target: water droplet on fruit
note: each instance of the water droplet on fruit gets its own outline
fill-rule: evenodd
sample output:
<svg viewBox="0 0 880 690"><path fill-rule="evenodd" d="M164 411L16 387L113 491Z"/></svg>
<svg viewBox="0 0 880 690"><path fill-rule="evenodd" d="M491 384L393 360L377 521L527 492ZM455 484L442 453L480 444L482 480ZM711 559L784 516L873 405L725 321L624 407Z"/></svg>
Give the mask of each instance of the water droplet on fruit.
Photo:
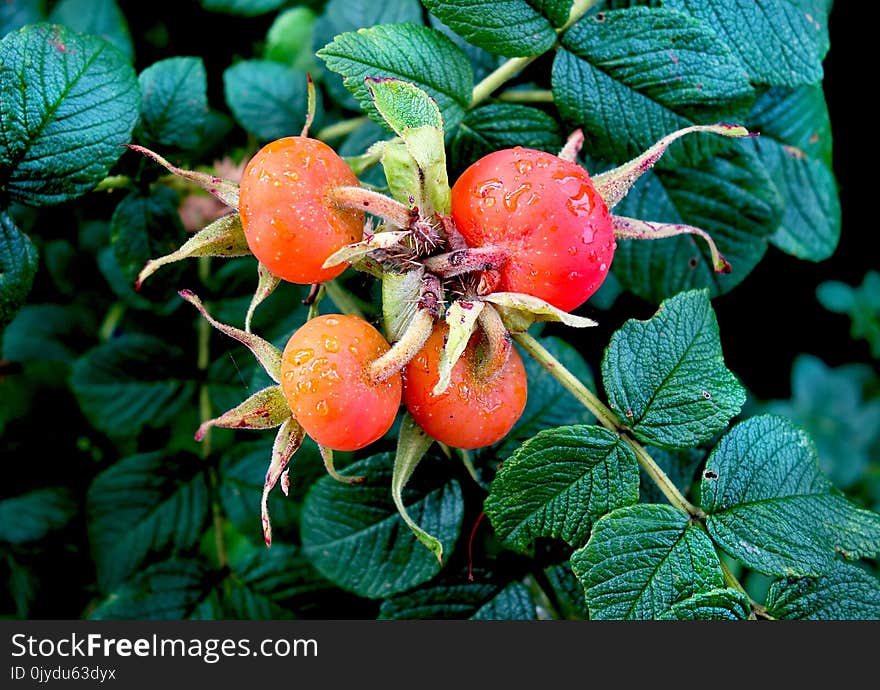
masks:
<svg viewBox="0 0 880 690"><path fill-rule="evenodd" d="M327 416L329 412L328 404L326 400L319 400L315 405L315 410L319 416Z"/></svg>
<svg viewBox="0 0 880 690"><path fill-rule="evenodd" d="M339 342L337 338L332 336L323 336L323 344L325 351L332 353L338 352L340 348Z"/></svg>
<svg viewBox="0 0 880 690"><path fill-rule="evenodd" d="M357 356L359 352L357 347L354 345L349 345L348 350L351 354Z"/></svg>
<svg viewBox="0 0 880 690"><path fill-rule="evenodd" d="M335 368L331 366L331 368L322 373L321 376L322 379L331 382L337 382L341 380L341 378L339 374Z"/></svg>
<svg viewBox="0 0 880 690"><path fill-rule="evenodd" d="M505 207L510 211L513 212L517 211L519 197L531 189L531 185L528 183L524 183L516 188L504 194L503 199Z"/></svg>
<svg viewBox="0 0 880 690"><path fill-rule="evenodd" d="M339 320L333 317L329 317L324 320L325 325L330 326L335 326L339 324Z"/></svg>
<svg viewBox="0 0 880 690"><path fill-rule="evenodd" d="M284 375L285 380L290 381L292 381L294 377L294 372L292 371L286 371Z"/></svg>
<svg viewBox="0 0 880 690"><path fill-rule="evenodd" d="M476 196L480 198L485 198L491 195L494 190L499 190L503 188L503 184L501 180L496 178L493 178L483 183L477 190Z"/></svg>
<svg viewBox="0 0 880 690"><path fill-rule="evenodd" d="M314 373L329 366L329 360L325 357L317 357L309 366L309 370Z"/></svg>
<svg viewBox="0 0 880 690"><path fill-rule="evenodd" d="M576 256L578 252L578 248L574 246L570 246L567 251L570 256Z"/></svg>
<svg viewBox="0 0 880 690"><path fill-rule="evenodd" d="M580 272L574 271L568 273L568 279L571 281L577 281L580 277L581 276Z"/></svg>
<svg viewBox="0 0 880 690"><path fill-rule="evenodd" d="M296 390L300 395L304 395L310 393L314 391L314 387L311 381L299 381L296 386Z"/></svg>
<svg viewBox="0 0 880 690"><path fill-rule="evenodd" d="M520 174L526 174L530 172L533 168L532 162L524 158L519 160L515 161L515 166L517 170Z"/></svg>
<svg viewBox="0 0 880 690"><path fill-rule="evenodd" d="M293 171L288 170L284 171L283 175L289 179L295 181L299 180L299 174L294 171Z"/></svg>
<svg viewBox="0 0 880 690"><path fill-rule="evenodd" d="M470 390L468 386L464 383L459 383L457 387L458 394L461 399L467 399L470 395Z"/></svg>
<svg viewBox="0 0 880 690"><path fill-rule="evenodd" d="M544 157L539 157L536 161L537 167L542 168L546 168L551 164L551 159Z"/></svg>
<svg viewBox="0 0 880 690"><path fill-rule="evenodd" d="M494 206L496 200L492 197L488 197L484 199L484 202L485 206L490 207Z"/></svg>
<svg viewBox="0 0 880 690"><path fill-rule="evenodd" d="M600 264L599 270L602 272L608 271L607 270L607 264L603 262L603 263Z"/></svg>
<svg viewBox="0 0 880 690"><path fill-rule="evenodd" d="M294 366L301 366L310 360L314 355L314 351L309 348L304 348L295 351L292 356L291 359Z"/></svg>

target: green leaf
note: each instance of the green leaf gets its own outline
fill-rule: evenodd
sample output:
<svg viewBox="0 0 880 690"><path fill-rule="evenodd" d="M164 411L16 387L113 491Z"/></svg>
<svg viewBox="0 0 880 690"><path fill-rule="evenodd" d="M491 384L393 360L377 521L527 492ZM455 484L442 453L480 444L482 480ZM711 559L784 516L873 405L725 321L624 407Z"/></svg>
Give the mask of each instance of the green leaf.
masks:
<svg viewBox="0 0 880 690"><path fill-rule="evenodd" d="M406 592L395 595L382 601L378 616L379 620L454 619L465 619L473 616L503 591L505 584L481 571L476 571L472 581L465 572L457 572L443 576L439 579Z"/></svg>
<svg viewBox="0 0 880 690"><path fill-rule="evenodd" d="M207 91L207 76L202 58L194 57L172 57L155 62L139 74L139 81L143 98L141 127L144 140L150 145L158 144L187 149L195 148L199 145L208 110Z"/></svg>
<svg viewBox="0 0 880 690"><path fill-rule="evenodd" d="M447 131L452 131L461 120L470 101L473 84L473 74L466 56L450 39L437 30L410 23L381 25L339 35L316 54L326 62L329 69L342 75L346 86L366 112L379 123L383 122L375 108L364 80L368 77L391 77L411 82L434 98L441 111Z"/></svg>
<svg viewBox="0 0 880 690"><path fill-rule="evenodd" d="M14 201L34 205L61 203L86 193L104 177L123 152L122 144L129 142L139 113L140 101L139 87L132 66L120 52L100 38L75 33L61 26L41 24L29 26L6 36L0 43L0 100L3 104L4 116L0 122L0 185Z"/></svg>
<svg viewBox="0 0 880 690"><path fill-rule="evenodd" d="M307 7L292 7L281 12L275 19L267 32L266 39L265 58L298 69L305 69L311 66L314 60L312 48L313 44L313 29L316 17L313 11Z"/></svg>
<svg viewBox="0 0 880 690"><path fill-rule="evenodd" d="M200 0L203 8L208 11L232 15L248 17L261 15L277 9L283 6L287 0Z"/></svg>
<svg viewBox="0 0 880 690"><path fill-rule="evenodd" d="M513 582L482 606L471 616L471 620L536 620L536 608L528 589L522 583Z"/></svg>
<svg viewBox="0 0 880 690"><path fill-rule="evenodd" d="M46 0L15 0L15 2L6 2L0 3L0 38L12 31L18 29L27 24L34 24L44 19L46 12Z"/></svg>
<svg viewBox="0 0 880 690"><path fill-rule="evenodd" d="M546 430L539 433L503 463L491 485L483 508L498 537L505 543L523 552L537 537L559 537L576 548L586 543L594 522L609 511L638 502L639 477L637 461L631 449L612 432L600 427L580 425Z"/></svg>
<svg viewBox="0 0 880 690"><path fill-rule="evenodd" d="M708 246L691 235L657 240L626 240L618 243L612 269L624 288L645 299L655 303L686 289L708 287L713 297L727 292L740 283L760 261L766 252L769 237L778 226L782 211L782 200L754 151L744 148L704 161L698 167L648 173L614 210L619 215L667 223L683 223L700 228L709 233L733 269L728 275L714 272Z"/></svg>
<svg viewBox="0 0 880 690"><path fill-rule="evenodd" d="M204 617L198 615L199 609L211 591L211 574L201 562L189 560L171 559L148 567L117 588L91 611L88 618L98 620L116 619L165 620L177 620Z"/></svg>
<svg viewBox="0 0 880 690"><path fill-rule="evenodd" d="M727 427L728 422L739 412L746 399L745 390L724 364L716 319L707 291L687 291L663 302L654 317L646 321L629 320L613 335L602 363L602 375L611 406L622 423L627 424L639 440L666 449L687 449L707 440Z"/></svg>
<svg viewBox="0 0 880 690"><path fill-rule="evenodd" d="M64 487L53 487L34 490L27 493L0 501L0 542L17 545L41 540L51 532L63 528L75 517L78 506L70 490Z"/></svg>
<svg viewBox="0 0 880 690"><path fill-rule="evenodd" d="M659 620L747 620L752 612L748 596L734 589L726 588L700 593L674 604L669 611L659 616Z"/></svg>
<svg viewBox="0 0 880 690"><path fill-rule="evenodd" d="M691 125L740 120L745 116L754 94L742 63L707 25L682 13L666 9L635 7L586 16L565 32L553 65L552 85L556 103L562 115L570 122L584 127L587 147L591 154L617 162L632 159L667 134ZM710 136L698 135L679 142L668 151L660 165L671 168L697 161L723 148L725 144Z"/></svg>
<svg viewBox="0 0 880 690"><path fill-rule="evenodd" d="M127 334L93 348L75 363L71 378L71 386L84 413L96 428L113 436L136 436L145 424L159 429L169 423L183 407L193 404L196 383L189 378L192 370L189 360L181 351L152 336Z"/></svg>
<svg viewBox="0 0 880 690"><path fill-rule="evenodd" d="M307 496L303 509L301 535L305 552L320 573L341 587L368 598L382 598L425 582L439 572L441 565L405 526L396 509L389 490L392 472L392 459L389 453L369 457L348 467L344 475L367 475L366 483L348 486L327 476L316 483ZM460 486L444 471L435 473L429 482L424 467L403 497L407 511L424 530L434 535L451 550L458 537L463 517L463 507Z"/></svg>
<svg viewBox="0 0 880 690"><path fill-rule="evenodd" d="M307 110L307 77L305 73L269 60L244 60L226 69L223 74L225 98L236 120L245 130L266 141L299 134L305 122Z"/></svg>
<svg viewBox="0 0 880 690"><path fill-rule="evenodd" d="M263 547L253 549L240 561L232 564L232 574L223 581L223 619L258 620L288 619L297 617L315 607L315 598L339 596L339 590L317 573L298 548L291 545L277 544L268 550Z"/></svg>
<svg viewBox="0 0 880 690"><path fill-rule="evenodd" d="M764 411L788 417L807 432L816 444L820 468L836 486L847 488L862 479L871 461L873 448L880 439L880 399L865 400L865 382L872 379L873 373L870 367L863 365L849 365L831 369L817 358L810 355L801 354L795 359L792 371L792 396L790 401L773 401L765 406Z"/></svg>
<svg viewBox="0 0 880 690"><path fill-rule="evenodd" d="M373 0L329 0L325 5L323 13L315 23L314 38L314 45L323 46L329 43L338 35L368 27L394 23L423 24L423 9L419 0L386 0L380 3ZM332 98L346 109L358 109L358 102L345 87L342 77L329 71L323 75L324 82Z"/></svg>
<svg viewBox="0 0 880 690"><path fill-rule="evenodd" d="M89 488L87 500L89 534L99 585L105 591L111 590L135 572L150 552L169 550L176 552L190 548L198 542L209 515L210 502L203 464L197 457L184 454L173 455L160 451L131 456L121 460L97 476Z"/></svg>
<svg viewBox="0 0 880 690"><path fill-rule="evenodd" d="M858 507L838 493L819 470L815 447L809 436L786 418L764 415L737 424L723 437L710 455L704 472L700 491L702 508L709 514L706 523L713 540L732 556L751 568L767 575L788 576L814 576L824 574L843 558L875 557L880 551L880 515Z"/></svg>
<svg viewBox="0 0 880 690"><path fill-rule="evenodd" d="M94 337L95 327L93 316L90 312L73 305L45 304L25 305L3 332L2 358L14 362L30 362L34 361L72 363L87 346L91 345Z"/></svg>
<svg viewBox="0 0 880 690"><path fill-rule="evenodd" d="M555 154L559 152L563 144L560 126L557 120L538 108L515 104L489 104L467 112L452 142L453 157L461 169L492 151L517 146L542 150Z"/></svg>
<svg viewBox="0 0 880 690"><path fill-rule="evenodd" d="M423 0L427 9L469 42L494 54L512 57L539 55L549 50L556 42L556 32L548 19L526 0Z"/></svg>
<svg viewBox="0 0 880 690"><path fill-rule="evenodd" d="M167 187L155 186L146 194L135 191L123 198L114 211L111 220L111 244L117 265L128 284L133 286L137 283L139 274L148 262L169 253L184 243L187 237L177 209L178 197L175 191ZM155 284L166 289L161 294L166 298L171 296L170 282L181 275L182 267L178 266L168 274L165 283L150 283L150 291Z"/></svg>
<svg viewBox="0 0 880 690"><path fill-rule="evenodd" d="M784 578L775 581L771 584L766 603L767 612L775 618L804 620L880 620L880 584L876 576L857 566L839 562L827 573L815 578Z"/></svg>
<svg viewBox="0 0 880 690"><path fill-rule="evenodd" d="M36 248L28 237L17 228L13 220L7 213L0 211L0 328L9 323L17 311L24 303L31 289L38 267L38 256Z"/></svg>
<svg viewBox="0 0 880 690"><path fill-rule="evenodd" d="M758 100L749 119L751 128L763 135L752 143L782 198L784 211L781 223L770 238L771 243L786 252L802 259L821 261L832 255L839 241L841 226L841 211L836 181L831 166L831 136L828 112L821 84L793 90L771 89Z"/></svg>
<svg viewBox="0 0 880 690"><path fill-rule="evenodd" d="M398 136L403 136L406 130L425 126L442 129L443 125L442 118L437 104L426 92L409 82L391 78L367 78L367 87L370 92L374 105L385 121Z"/></svg>
<svg viewBox="0 0 880 690"><path fill-rule="evenodd" d="M131 62L134 57L134 48L126 19L115 0L60 0L49 16L49 21L56 24L63 24L72 30L80 33L96 35L113 45Z"/></svg>
<svg viewBox="0 0 880 690"><path fill-rule="evenodd" d="M524 357L523 361L526 371L528 383L528 398L523 413L496 453L502 458L512 454L519 446L542 430L567 425L592 423L596 419L562 385L557 379L532 357ZM595 391L595 385L591 369L576 348L560 338L551 336L538 339L540 343L570 372L590 389Z"/></svg>
<svg viewBox="0 0 880 690"><path fill-rule="evenodd" d="M734 2L727 0L663 0L664 7L684 11L712 27L747 67L751 81L762 84L793 86L818 82L823 78L822 61L829 48L828 23L828 3L824 0L741 0Z"/></svg>
<svg viewBox="0 0 880 690"><path fill-rule="evenodd" d="M847 314L852 321L850 332L852 339L863 338L870 344L872 356L876 359L880 359L880 273L872 270L866 273L860 286L856 288L839 281L828 281L818 285L817 294L819 302L827 309L833 312Z"/></svg>
<svg viewBox="0 0 880 690"><path fill-rule="evenodd" d="M666 505L641 504L619 509L600 519L596 524L589 542L572 555L571 562L575 574L584 586L591 617L595 619L655 619L671 615L675 606L696 595L711 592L724 586L720 562L711 541L699 527L690 521L685 513Z"/></svg>
<svg viewBox="0 0 880 690"><path fill-rule="evenodd" d="M589 612L584 589L572 571L570 563L566 562L545 569L544 573L550 585L561 616L565 619L572 620L585 620L589 618Z"/></svg>

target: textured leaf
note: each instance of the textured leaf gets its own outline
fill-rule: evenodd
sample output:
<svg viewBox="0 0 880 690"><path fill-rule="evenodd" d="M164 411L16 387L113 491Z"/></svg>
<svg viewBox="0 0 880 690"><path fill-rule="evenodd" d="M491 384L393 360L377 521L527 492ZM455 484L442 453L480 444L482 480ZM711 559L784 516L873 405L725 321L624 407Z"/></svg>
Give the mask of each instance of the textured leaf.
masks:
<svg viewBox="0 0 880 690"><path fill-rule="evenodd" d="M85 310L72 305L47 304L25 305L3 332L2 349L2 358L16 362L40 361L70 364L78 357L79 351L91 344L95 328L92 315Z"/></svg>
<svg viewBox="0 0 880 690"><path fill-rule="evenodd" d="M126 19L115 0L61 0L54 7L48 20L56 24L62 24L76 32L98 36L115 46L130 62L134 57L134 48Z"/></svg>
<svg viewBox="0 0 880 690"><path fill-rule="evenodd" d="M751 81L756 83L789 86L815 83L823 78L822 61L829 48L828 23L828 3L824 0L698 0L663 0L663 6L687 12L711 26L747 67Z"/></svg>
<svg viewBox="0 0 880 690"><path fill-rule="evenodd" d="M768 237L777 228L781 215L782 200L754 151L743 149L707 160L695 168L648 173L614 210L619 215L668 223L685 223L702 229L709 233L732 268L729 274L715 273L709 248L699 239L691 235L650 241L634 240L619 242L611 269L623 286L637 295L655 303L686 289L708 287L713 297L728 291L740 283L760 261L767 249Z"/></svg>
<svg viewBox="0 0 880 690"><path fill-rule="evenodd" d="M839 494L819 470L814 445L808 435L783 417L763 415L739 423L724 436L710 455L704 472L700 491L702 507L709 514L706 524L713 539L731 555L753 569L768 575L789 576L821 575L834 566L840 558L875 557L880 551L880 515L858 507Z"/></svg>
<svg viewBox="0 0 880 690"><path fill-rule="evenodd" d="M528 398L523 413L503 442L497 454L502 458L511 455L519 446L542 430L567 425L592 423L595 418L545 369L533 357L523 357L528 383ZM539 342L579 380L592 390L596 388L591 369L577 349L560 338L550 337L539 338Z"/></svg>
<svg viewBox="0 0 880 690"><path fill-rule="evenodd" d="M415 24L403 23L381 25L339 35L317 53L326 63L329 69L342 75L345 84L365 111L378 122L383 122L374 107L364 79L368 77L389 77L411 82L429 94L440 108L447 131L454 129L461 120L470 101L473 84L473 74L466 56L450 39L437 30Z"/></svg>
<svg viewBox="0 0 880 690"><path fill-rule="evenodd" d="M155 564L138 573L135 577L119 586L89 614L89 618L100 620L114 619L167 620L177 620L202 617L198 615L200 607L210 592L210 573L202 563L196 561L173 559Z"/></svg>
<svg viewBox="0 0 880 690"><path fill-rule="evenodd" d="M659 617L662 620L743 620L748 618L751 613L750 603L747 596L736 590L728 588L700 593L674 604L669 611Z"/></svg>
<svg viewBox="0 0 880 690"><path fill-rule="evenodd" d="M38 267L38 256L36 248L28 237L17 228L11 217L0 210L0 328L9 323L17 311L24 303L31 289Z"/></svg>
<svg viewBox="0 0 880 690"><path fill-rule="evenodd" d="M248 17L260 15L277 9L284 5L287 0L200 0L203 8L209 11L221 13Z"/></svg>
<svg viewBox="0 0 880 690"><path fill-rule="evenodd" d="M841 227L841 211L836 182L831 166L831 136L828 112L821 84L794 90L771 89L758 100L749 119L752 127L763 135L753 143L760 159L784 201L783 221L769 239L779 249L800 258L819 262L831 256L838 245Z"/></svg>
<svg viewBox="0 0 880 690"><path fill-rule="evenodd" d="M35 205L59 203L84 194L102 179L124 151L120 146L129 141L138 116L140 101L139 87L132 66L118 50L99 38L75 33L61 26L40 24L30 26L6 36L0 44L0 95L4 116L0 122L0 183L14 201Z"/></svg>
<svg viewBox="0 0 880 690"><path fill-rule="evenodd" d="M771 584L765 607L773 617L786 619L835 620L880 620L880 584L876 576L856 566L838 562L829 572L816 578L787 578L776 580Z"/></svg>
<svg viewBox="0 0 880 690"><path fill-rule="evenodd" d="M70 490L63 487L52 487L39 489L20 495L0 500L0 543L21 544L38 541L51 532L64 527L75 517L78 506Z"/></svg>
<svg viewBox="0 0 880 690"><path fill-rule="evenodd" d="M131 456L120 461L97 476L89 489L87 501L89 520L89 535L100 587L105 591L112 590L133 573L150 552L169 550L176 551L188 549L198 541L208 517L210 502L202 463L194 456L155 452Z"/></svg>
<svg viewBox="0 0 880 690"><path fill-rule="evenodd" d="M637 7L584 17L565 32L553 65L552 82L555 101L562 115L571 122L583 126L590 153L619 163L633 158L668 133L692 125L738 120L746 115L753 91L742 63L708 26L682 13L666 9ZM672 147L663 159L662 166L671 168L697 161L725 146L716 138L697 134Z"/></svg>
<svg viewBox="0 0 880 690"><path fill-rule="evenodd" d="M191 365L181 351L154 337L134 334L128 334L99 345L77 361L72 371L71 386L84 413L95 427L113 436L136 436L144 425L161 428L174 418L183 407L191 405L196 383L189 379Z"/></svg>
<svg viewBox="0 0 880 690"><path fill-rule="evenodd" d="M534 107L515 104L490 104L469 111L465 116L452 142L452 149L458 165L463 168L481 157L495 150L517 146L542 150L555 154L562 148L563 143L559 122L544 111Z"/></svg>
<svg viewBox="0 0 880 690"><path fill-rule="evenodd" d="M503 463L491 485L489 495L484 504L484 510L501 541L523 551L538 537L561 538L576 548L586 543L593 523L606 512L638 502L638 465L632 450L613 433L601 427L584 425L557 428L540 432Z"/></svg>
<svg viewBox="0 0 880 690"><path fill-rule="evenodd" d="M141 127L146 141L150 144L158 144L183 148L193 148L199 145L208 110L207 91L207 76L202 58L194 57L172 57L154 63L141 72L139 79L143 101Z"/></svg>
<svg viewBox="0 0 880 690"><path fill-rule="evenodd" d="M398 514L389 490L393 463L390 454L371 456L348 467L346 475L367 475L366 483L348 486L327 476L316 483L307 496L303 509L301 534L305 552L320 573L344 589L369 598L382 598L429 580L440 570L441 565L406 526ZM463 509L460 486L445 473L438 473L427 483L425 462L404 496L404 503L412 519L429 533L434 535L451 551L461 528Z"/></svg>
<svg viewBox="0 0 880 690"><path fill-rule="evenodd" d="M423 0L427 9L469 42L494 54L512 57L539 55L550 49L555 44L556 34L548 18L544 16L528 0Z"/></svg>
<svg viewBox="0 0 880 690"><path fill-rule="evenodd" d="M403 136L406 130L426 126L439 129L443 127L442 118L436 103L427 93L409 82L390 78L367 78L367 87L371 95L374 105L388 125L399 135Z"/></svg>
<svg viewBox="0 0 880 690"><path fill-rule="evenodd" d="M872 354L875 359L880 359L880 273L872 270L866 273L860 286L854 287L839 281L828 281L818 285L817 294L819 302L827 309L833 312L847 314L852 321L850 333L854 339L862 338L867 340L870 345Z"/></svg>
<svg viewBox="0 0 880 690"><path fill-rule="evenodd" d="M478 609L475 614L471 616L471 620L536 620L536 610L535 605L528 590L522 583L514 582L509 585L498 594Z"/></svg>
<svg viewBox="0 0 880 690"><path fill-rule="evenodd" d="M821 360L810 355L797 355L792 370L792 396L790 401L773 401L765 406L764 411L788 417L810 434L817 448L820 469L839 487L847 488L862 479L871 461L873 449L880 440L880 399L865 399L865 382L874 378L871 368L865 365L849 365L836 368L827 367Z"/></svg>
<svg viewBox="0 0 880 690"><path fill-rule="evenodd" d="M571 556L573 571L584 586L591 617L595 619L656 619L670 615L676 605L696 595L707 593L723 587L723 578L720 563L710 540L701 529L689 521L686 514L670 506L642 504L619 509L600 519L596 524L589 542Z"/></svg>
<svg viewBox="0 0 880 690"><path fill-rule="evenodd" d="M382 601L378 616L382 620L449 619L459 619L470 618L504 589L504 583L481 571L475 571L473 580L469 580L466 573L460 572L445 575L434 581L388 598Z"/></svg>
<svg viewBox="0 0 880 690"><path fill-rule="evenodd" d="M558 606L560 615L564 618L570 620L585 620L589 618L589 612L583 587L572 571L570 563L566 562L549 567L544 570L547 579L551 586L555 601Z"/></svg>
<svg viewBox="0 0 880 690"><path fill-rule="evenodd" d="M305 122L307 110L307 75L303 72L289 68L279 63L268 60L244 60L226 69L223 75L225 98L236 120L245 130L266 141L299 134Z"/></svg>
<svg viewBox="0 0 880 690"><path fill-rule="evenodd" d="M631 427L635 436L641 441L664 448L691 448L723 430L745 402L745 391L736 378L725 366L719 338L717 321L706 291L688 291L663 302L654 317L647 321L629 320L613 335L602 363L602 375L611 406L620 420Z"/></svg>
<svg viewBox="0 0 880 690"><path fill-rule="evenodd" d="M169 253L184 243L187 238L178 213L178 197L175 191L166 187L155 186L147 195L137 192L130 193L118 204L111 219L111 244L117 264L129 285L136 285L140 272L150 260ZM172 273L175 278L182 274L179 266L177 271ZM165 282L166 292L171 292Z"/></svg>

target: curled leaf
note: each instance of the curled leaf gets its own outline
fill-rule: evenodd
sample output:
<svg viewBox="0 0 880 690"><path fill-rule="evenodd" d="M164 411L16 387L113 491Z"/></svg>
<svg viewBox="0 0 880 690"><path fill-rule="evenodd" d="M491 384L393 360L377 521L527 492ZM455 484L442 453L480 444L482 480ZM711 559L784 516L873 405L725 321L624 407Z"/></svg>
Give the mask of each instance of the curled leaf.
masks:
<svg viewBox="0 0 880 690"><path fill-rule="evenodd" d="M701 237L707 244L711 252L713 269L718 273L731 273L731 265L721 254L711 236L705 230L684 224L673 224L657 223L619 216L612 216L615 238L620 239L653 240L673 237L685 234L692 234Z"/></svg>
<svg viewBox="0 0 880 690"><path fill-rule="evenodd" d="M251 334L251 322L256 309L280 284L281 279L271 273L267 267L262 262L258 262L258 284L253 297L249 305L245 319L245 331Z"/></svg>
<svg viewBox="0 0 880 690"><path fill-rule="evenodd" d="M265 388L255 393L239 405L218 417L202 423L195 434L195 438L198 442L203 439L208 430L212 427L251 429L264 429L277 427L292 415L280 387L276 385Z"/></svg>
<svg viewBox="0 0 880 690"><path fill-rule="evenodd" d="M368 236L362 241L344 246L329 256L325 261L321 268L330 268L343 263L350 263L362 259L372 252L379 250L389 250L397 246L401 246L404 239L409 236L410 231L393 231L379 232Z"/></svg>
<svg viewBox="0 0 880 690"><path fill-rule="evenodd" d="M484 296L483 299L496 305L504 323L510 331L524 331L533 323L543 321L560 322L568 326L579 328L597 326L597 322L590 319L565 312L539 298L522 293L504 292L496 292Z"/></svg>
<svg viewBox="0 0 880 690"><path fill-rule="evenodd" d="M335 466L333 450L319 444L319 450L326 470L329 476L339 482L349 484L357 484L362 483L366 480L365 476L359 475L355 476L343 475L336 470Z"/></svg>
<svg viewBox="0 0 880 690"><path fill-rule="evenodd" d="M267 470L261 502L261 517L265 544L271 547L272 539L271 524L268 511L268 495L280 478L283 493L287 496L289 489L289 478L287 466L290 459L301 445L305 434L303 428L292 416L288 416L279 429L274 442L270 464Z"/></svg>

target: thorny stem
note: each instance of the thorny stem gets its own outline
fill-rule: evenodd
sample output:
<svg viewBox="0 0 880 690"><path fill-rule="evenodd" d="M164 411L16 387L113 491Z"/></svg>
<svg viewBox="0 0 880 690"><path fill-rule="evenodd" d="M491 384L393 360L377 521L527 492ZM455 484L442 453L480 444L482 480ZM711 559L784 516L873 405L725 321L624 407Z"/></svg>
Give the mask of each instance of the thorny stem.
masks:
<svg viewBox="0 0 880 690"><path fill-rule="evenodd" d="M333 203L342 208L363 211L379 217L403 229L408 228L417 217L417 212L395 200L380 193L358 186L344 186L328 190L327 194Z"/></svg>
<svg viewBox="0 0 880 690"><path fill-rule="evenodd" d="M212 418L212 411L209 390L205 375L210 363L210 350L211 324L205 319L199 319L198 326L198 334L197 369L203 373L203 381L199 390L199 397L200 423L203 424ZM217 490L219 486L219 479L215 468L209 465L208 472L208 478L212 494L212 512L213 528L218 564L222 569L228 565L228 558L223 535L223 522L221 510L217 495ZM198 269L199 277L203 283L210 277L210 257L198 257ZM200 447L201 457L207 461L211 452L211 432L209 427L202 440Z"/></svg>

